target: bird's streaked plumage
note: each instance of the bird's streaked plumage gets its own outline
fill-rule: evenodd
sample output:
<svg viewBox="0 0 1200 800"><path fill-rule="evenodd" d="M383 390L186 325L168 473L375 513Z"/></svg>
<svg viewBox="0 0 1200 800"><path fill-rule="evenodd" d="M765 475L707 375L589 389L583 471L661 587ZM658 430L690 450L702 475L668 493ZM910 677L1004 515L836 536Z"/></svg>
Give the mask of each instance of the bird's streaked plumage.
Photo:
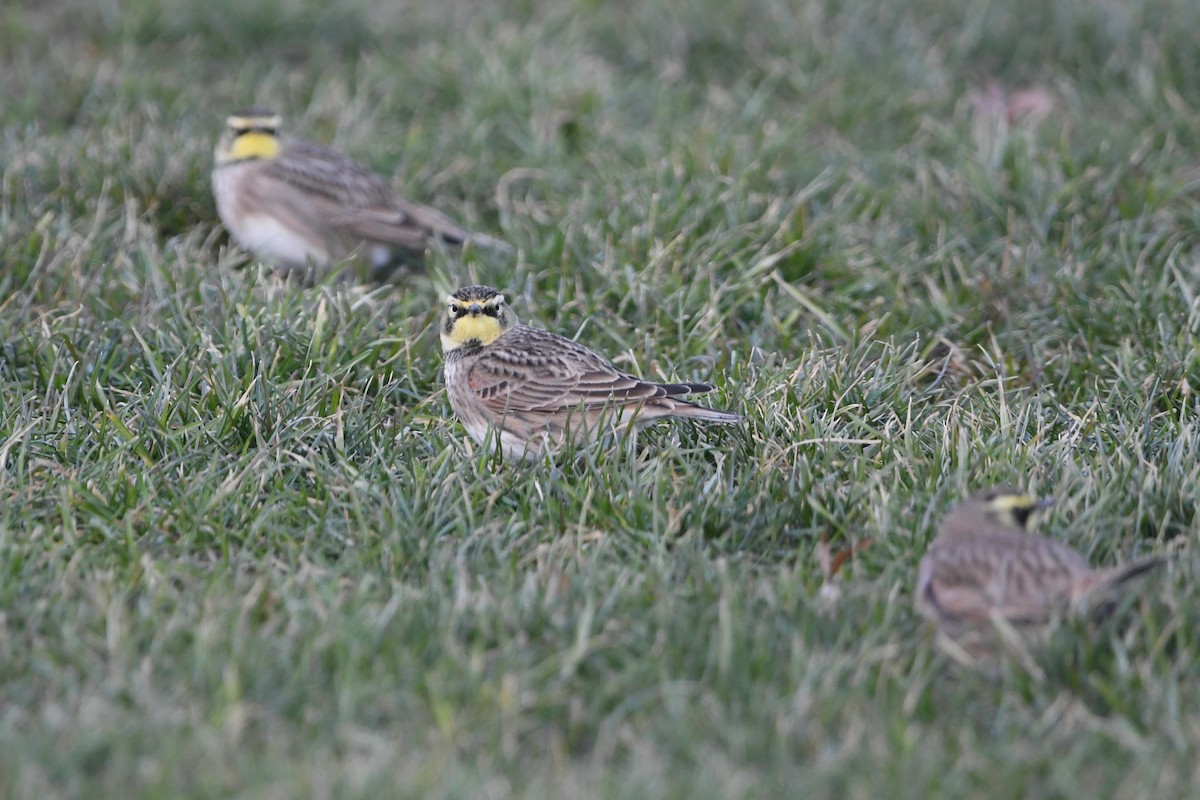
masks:
<svg viewBox="0 0 1200 800"><path fill-rule="evenodd" d="M568 440L587 441L606 433L672 416L722 423L738 422L738 415L698 406L681 399L685 395L710 391L714 387L701 383L660 383L645 381L616 368L610 362L584 346L550 332L521 324L500 293L490 287L468 286L449 296L440 331L446 362L445 370L449 399L456 414L476 441L483 442L491 429L496 431L506 458L536 460L546 448Z"/></svg>
<svg viewBox="0 0 1200 800"><path fill-rule="evenodd" d="M231 115L216 148L212 181L218 211L224 224L236 241L285 275L310 281L347 259L364 263L370 271L364 277L374 281L387 280L400 264L419 263L432 241L458 246L470 241L482 247L508 249L505 244L489 237L470 233L442 213L399 196L384 179L344 154L327 146L279 136L281 116L265 109L252 109Z"/></svg>
<svg viewBox="0 0 1200 800"><path fill-rule="evenodd" d="M1066 545L1027 531L1037 513L1047 504L1008 488L994 488L974 494L946 516L920 565L916 599L918 611L943 625L985 623L997 617L1014 624L1037 624L1071 613L1098 615L1109 609L1127 583L1161 563L1160 557L1149 557L1115 569L1094 569L1081 554Z"/></svg>

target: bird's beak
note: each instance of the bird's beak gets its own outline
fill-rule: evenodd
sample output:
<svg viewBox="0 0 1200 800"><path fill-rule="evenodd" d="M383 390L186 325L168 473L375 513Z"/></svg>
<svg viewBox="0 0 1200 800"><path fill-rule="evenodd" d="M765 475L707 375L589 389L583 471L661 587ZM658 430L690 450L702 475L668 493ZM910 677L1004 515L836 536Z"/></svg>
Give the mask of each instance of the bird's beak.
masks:
<svg viewBox="0 0 1200 800"><path fill-rule="evenodd" d="M482 313L482 306L477 303L472 303L468 309L469 313L473 316L476 316Z"/></svg>
<svg viewBox="0 0 1200 800"><path fill-rule="evenodd" d="M1055 498L1051 497L1038 499L1035 505L1035 509L1039 511L1047 509L1054 506L1056 502Z"/></svg>

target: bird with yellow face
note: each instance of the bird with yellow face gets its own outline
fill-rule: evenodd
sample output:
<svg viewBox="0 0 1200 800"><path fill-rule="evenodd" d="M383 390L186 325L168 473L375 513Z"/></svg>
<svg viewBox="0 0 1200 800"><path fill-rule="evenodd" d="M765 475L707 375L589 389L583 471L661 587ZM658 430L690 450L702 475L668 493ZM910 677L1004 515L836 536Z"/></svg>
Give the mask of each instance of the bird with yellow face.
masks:
<svg viewBox="0 0 1200 800"><path fill-rule="evenodd" d="M916 598L917 611L944 626L985 623L997 617L1013 624L1038 624L1066 614L1103 615L1134 579L1163 563L1156 555L1111 569L1094 569L1081 554L1064 544L1029 532L1034 519L1049 503L1003 486L975 493L945 517L920 564Z"/></svg>
<svg viewBox="0 0 1200 800"><path fill-rule="evenodd" d="M700 383L660 383L643 380L616 368L606 359L582 345L547 331L521 324L501 293L488 286L468 286L450 294L439 331L445 360L445 378L451 406L474 440L481 443L493 431L507 459L538 460L546 450L568 441L581 443L634 426L640 426L668 417L684 417L705 422L736 423L738 415L696 405L680 398L690 394L712 391L712 385Z"/></svg>
<svg viewBox="0 0 1200 800"><path fill-rule="evenodd" d="M310 283L346 261L367 267L361 277L371 281L385 281L402 265L420 262L427 248L435 241L450 245L469 243L503 251L509 246L491 237L469 232L438 211L399 196L384 179L345 154L324 145L280 136L281 116L267 109L251 109L231 115L215 149L212 183L219 216L234 239L285 276Z"/></svg>

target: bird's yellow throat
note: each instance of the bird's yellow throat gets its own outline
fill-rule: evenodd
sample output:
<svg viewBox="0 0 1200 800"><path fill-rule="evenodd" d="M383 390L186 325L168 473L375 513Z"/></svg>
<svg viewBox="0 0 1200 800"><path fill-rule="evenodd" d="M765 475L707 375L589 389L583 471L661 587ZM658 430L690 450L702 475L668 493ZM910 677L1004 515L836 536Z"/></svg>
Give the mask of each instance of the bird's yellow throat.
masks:
<svg viewBox="0 0 1200 800"><path fill-rule="evenodd" d="M230 149L230 157L236 161L263 158L273 158L278 154L280 147L279 139L275 135L259 131L248 131L235 138Z"/></svg>
<svg viewBox="0 0 1200 800"><path fill-rule="evenodd" d="M449 335L444 337L444 346L449 345L457 347L476 341L485 346L495 341L505 331L497 318L483 314L473 316L469 315L460 318L455 321Z"/></svg>

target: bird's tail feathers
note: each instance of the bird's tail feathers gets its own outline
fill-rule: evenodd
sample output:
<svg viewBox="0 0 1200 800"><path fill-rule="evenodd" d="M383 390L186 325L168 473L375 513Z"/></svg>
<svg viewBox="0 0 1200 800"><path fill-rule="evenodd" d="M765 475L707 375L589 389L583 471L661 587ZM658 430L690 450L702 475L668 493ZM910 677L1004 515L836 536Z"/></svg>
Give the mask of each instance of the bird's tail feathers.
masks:
<svg viewBox="0 0 1200 800"><path fill-rule="evenodd" d="M1100 575L1095 583L1087 592L1088 604L1093 618L1102 619L1114 611L1129 585L1139 580L1165 563L1167 558L1157 555L1140 559L1129 564L1107 570Z"/></svg>
<svg viewBox="0 0 1200 800"><path fill-rule="evenodd" d="M493 251L499 254L510 254L513 250L513 246L502 240L485 234L477 233L471 233L465 239L464 244L469 243L474 247Z"/></svg>
<svg viewBox="0 0 1200 800"><path fill-rule="evenodd" d="M733 413L680 401L676 401L675 405L672 411L673 415L704 421L728 424L737 423L742 419L740 415Z"/></svg>
<svg viewBox="0 0 1200 800"><path fill-rule="evenodd" d="M1158 555L1153 555L1113 569L1106 573L1106 584L1111 588L1116 588L1140 577L1166 563L1165 557Z"/></svg>

